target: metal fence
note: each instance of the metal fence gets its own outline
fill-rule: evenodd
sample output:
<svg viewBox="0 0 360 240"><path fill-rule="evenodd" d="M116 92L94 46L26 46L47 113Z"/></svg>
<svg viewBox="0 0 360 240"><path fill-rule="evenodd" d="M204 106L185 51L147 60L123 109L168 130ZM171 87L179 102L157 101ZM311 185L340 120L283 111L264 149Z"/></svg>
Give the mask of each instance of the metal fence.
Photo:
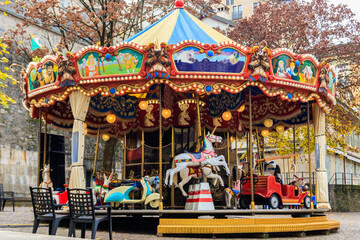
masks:
<svg viewBox="0 0 360 240"><path fill-rule="evenodd" d="M299 178L303 178L306 183L310 183L309 176L309 172L297 172L296 175ZM283 179L285 179L285 183L287 184L290 183L295 180L294 178L294 174L292 173L286 173L285 176L283 174ZM313 171L312 176L312 184L315 184L315 174Z"/></svg>
<svg viewBox="0 0 360 240"><path fill-rule="evenodd" d="M334 185L360 185L360 174L349 173L337 172L333 174L329 181L329 184Z"/></svg>

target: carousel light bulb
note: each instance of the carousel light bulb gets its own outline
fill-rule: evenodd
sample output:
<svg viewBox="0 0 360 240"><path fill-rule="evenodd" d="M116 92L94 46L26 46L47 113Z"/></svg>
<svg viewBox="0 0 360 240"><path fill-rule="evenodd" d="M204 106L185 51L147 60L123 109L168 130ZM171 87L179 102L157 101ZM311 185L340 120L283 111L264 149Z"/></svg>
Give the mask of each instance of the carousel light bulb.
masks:
<svg viewBox="0 0 360 240"><path fill-rule="evenodd" d="M232 117L232 115L230 111L226 111L222 114L222 118L226 121L229 121Z"/></svg>
<svg viewBox="0 0 360 240"><path fill-rule="evenodd" d="M166 119L170 117L171 115L171 110L169 109L164 108L163 110L162 108L162 116Z"/></svg>
<svg viewBox="0 0 360 240"><path fill-rule="evenodd" d="M231 143L235 141L235 139L232 135L230 138L230 141Z"/></svg>
<svg viewBox="0 0 360 240"><path fill-rule="evenodd" d="M108 141L110 137L108 134L104 134L103 133L102 138L104 141Z"/></svg>
<svg viewBox="0 0 360 240"><path fill-rule="evenodd" d="M238 112L243 112L245 109L245 104L241 106L238 110Z"/></svg>
<svg viewBox="0 0 360 240"><path fill-rule="evenodd" d="M116 119L116 118L115 114L110 114L106 116L106 121L109 123L114 123Z"/></svg>
<svg viewBox="0 0 360 240"><path fill-rule="evenodd" d="M273 124L273 120L271 119L265 119L264 123L265 127L270 128Z"/></svg>
<svg viewBox="0 0 360 240"><path fill-rule="evenodd" d="M276 130L279 134L280 133L284 132L284 126L280 125L278 126L276 126Z"/></svg>
<svg viewBox="0 0 360 240"><path fill-rule="evenodd" d="M146 110L148 106L148 102L146 101L140 101L139 104L139 108L142 110Z"/></svg>
<svg viewBox="0 0 360 240"><path fill-rule="evenodd" d="M87 129L87 123L84 123L84 128Z"/></svg>
<svg viewBox="0 0 360 240"><path fill-rule="evenodd" d="M262 130L261 133L262 136L266 138L269 134L269 130Z"/></svg>
<svg viewBox="0 0 360 240"><path fill-rule="evenodd" d="M86 136L88 133L88 129L84 129L86 130L84 132Z"/></svg>

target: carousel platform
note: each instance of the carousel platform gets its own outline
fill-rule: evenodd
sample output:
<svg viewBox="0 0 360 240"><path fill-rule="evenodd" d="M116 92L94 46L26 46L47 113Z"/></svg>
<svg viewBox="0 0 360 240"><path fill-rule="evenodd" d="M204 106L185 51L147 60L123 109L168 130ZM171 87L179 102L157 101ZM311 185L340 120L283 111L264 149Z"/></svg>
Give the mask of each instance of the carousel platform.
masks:
<svg viewBox="0 0 360 240"><path fill-rule="evenodd" d="M122 222L121 218L128 218L130 217L138 219L153 218L160 222L157 227L157 232L158 236L169 235L196 235L200 234L219 235L238 234L261 235L261 237L267 237L271 234L286 233L304 236L309 232L313 232L323 234L328 234L331 232L336 232L340 227L340 222L335 220L328 219L326 215L327 209L260 209L250 210L218 209L214 211L203 211L164 209L166 210L152 210L148 209L128 210L120 209L122 210L112 210L111 216ZM106 215L106 210L100 210L96 212L99 215ZM68 213L67 211L61 210L56 213Z"/></svg>
<svg viewBox="0 0 360 240"><path fill-rule="evenodd" d="M160 218L157 230L158 237L166 234L170 235L199 234L226 235L231 234L261 234L266 237L273 233L297 233L303 236L308 232L320 231L326 234L337 231L340 227L340 222L335 220L330 220L325 216L316 216L311 217L301 217L293 218L285 217L279 218L275 217L267 218L244 218L222 219L182 219Z"/></svg>

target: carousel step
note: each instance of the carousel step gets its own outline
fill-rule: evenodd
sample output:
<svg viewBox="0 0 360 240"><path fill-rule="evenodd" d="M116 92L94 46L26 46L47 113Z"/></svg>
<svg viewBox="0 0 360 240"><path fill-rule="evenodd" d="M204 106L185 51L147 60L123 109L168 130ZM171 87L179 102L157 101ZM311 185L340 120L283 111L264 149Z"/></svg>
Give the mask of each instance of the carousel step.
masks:
<svg viewBox="0 0 360 240"><path fill-rule="evenodd" d="M332 220L328 220L326 216L319 217L293 218L257 218L235 219L160 219L158 230L158 234L216 234L249 233L269 233L292 232L303 232L325 230L332 230L340 228L340 224L339 221Z"/></svg>

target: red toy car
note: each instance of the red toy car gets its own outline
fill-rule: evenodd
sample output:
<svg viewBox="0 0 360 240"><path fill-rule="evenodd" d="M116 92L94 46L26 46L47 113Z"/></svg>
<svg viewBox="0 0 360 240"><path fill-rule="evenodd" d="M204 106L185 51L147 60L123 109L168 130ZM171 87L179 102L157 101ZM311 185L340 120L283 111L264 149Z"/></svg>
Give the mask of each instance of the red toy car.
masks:
<svg viewBox="0 0 360 240"><path fill-rule="evenodd" d="M311 201L309 193L302 191L299 186L293 185L287 185L279 183L274 176L254 176L254 200L256 205L268 205L274 209L281 208L285 205L295 206L299 206L303 204L305 208L309 209L311 206ZM248 208L251 200L251 196L250 177L243 177L242 180L242 188L240 202L240 207L244 209Z"/></svg>

